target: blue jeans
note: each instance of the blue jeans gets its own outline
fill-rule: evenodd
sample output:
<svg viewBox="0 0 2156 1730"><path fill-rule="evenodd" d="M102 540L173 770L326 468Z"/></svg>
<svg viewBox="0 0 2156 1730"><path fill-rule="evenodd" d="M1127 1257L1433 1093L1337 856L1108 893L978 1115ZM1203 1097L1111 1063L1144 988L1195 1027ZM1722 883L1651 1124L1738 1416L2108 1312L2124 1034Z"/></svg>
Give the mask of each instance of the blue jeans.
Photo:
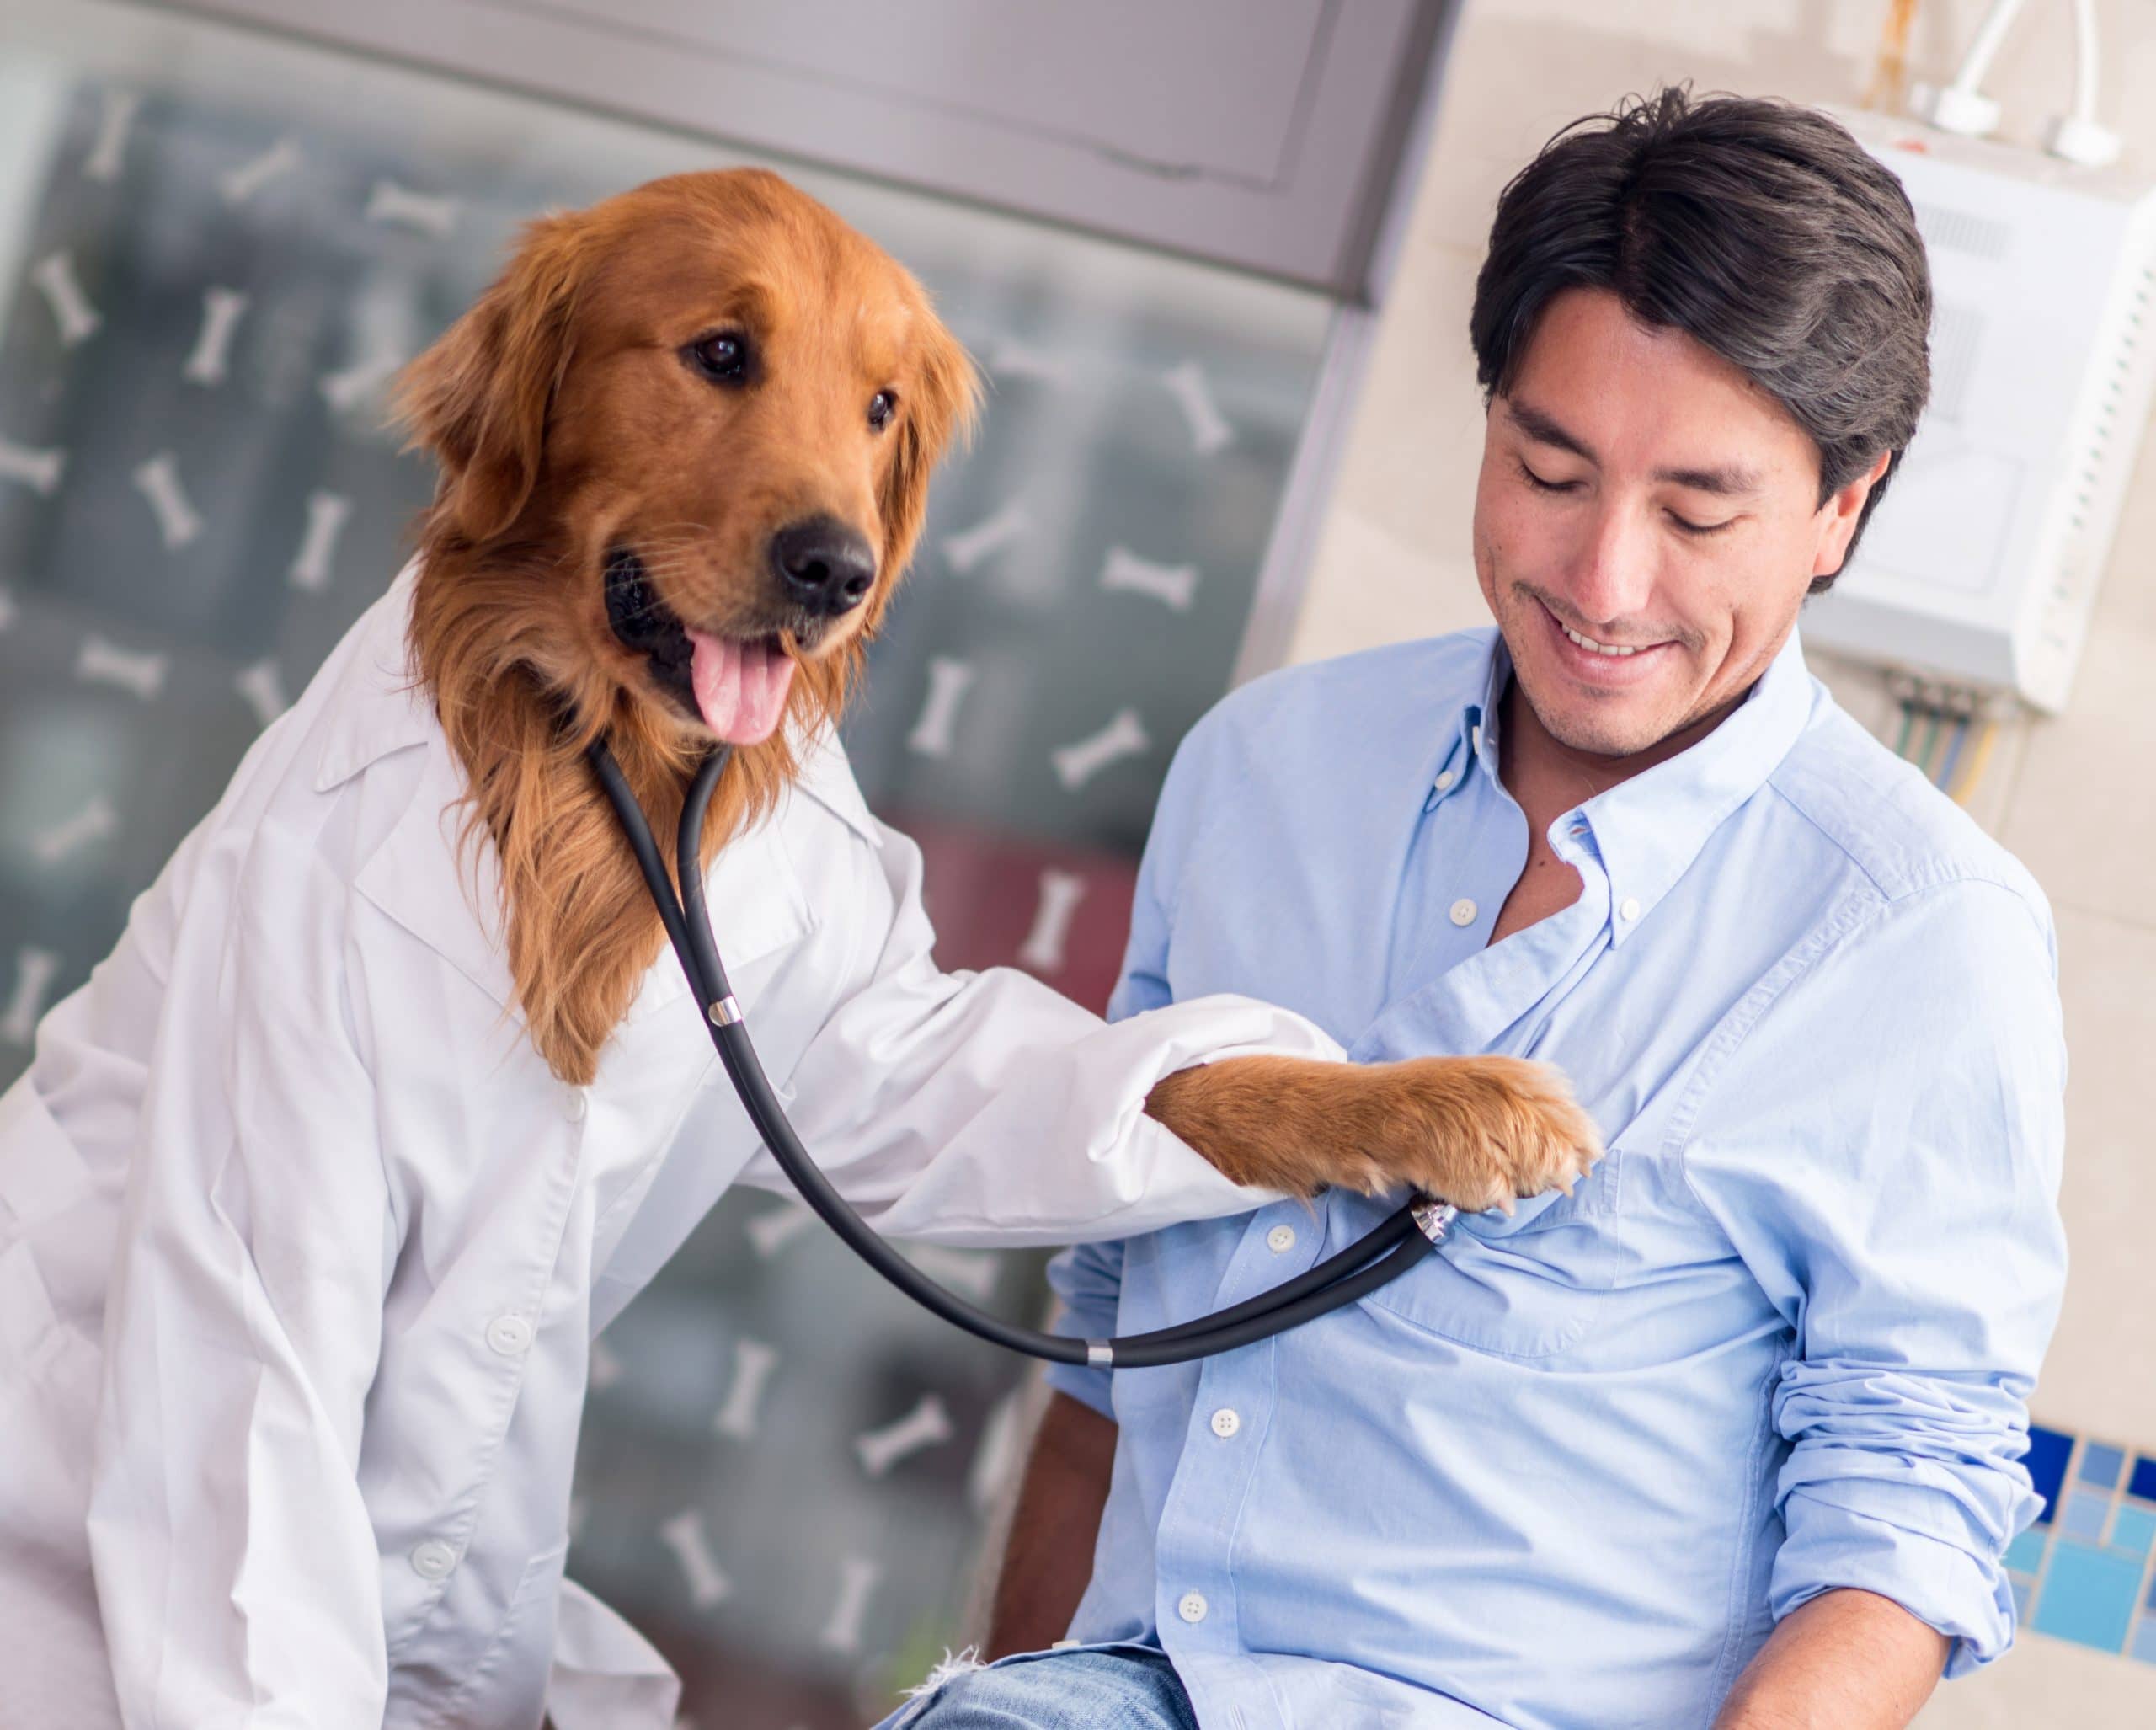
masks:
<svg viewBox="0 0 2156 1730"><path fill-rule="evenodd" d="M886 1722L889 1730L1198 1730L1190 1702L1167 1657L1154 1651L1075 1649L1028 1655L958 1676Z"/></svg>

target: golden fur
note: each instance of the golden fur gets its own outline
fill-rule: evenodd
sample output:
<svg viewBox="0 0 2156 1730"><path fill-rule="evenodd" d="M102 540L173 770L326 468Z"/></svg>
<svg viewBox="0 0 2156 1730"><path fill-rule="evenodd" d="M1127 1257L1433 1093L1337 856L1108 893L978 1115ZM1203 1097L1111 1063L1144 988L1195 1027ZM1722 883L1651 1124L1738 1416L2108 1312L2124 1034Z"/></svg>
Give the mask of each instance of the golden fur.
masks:
<svg viewBox="0 0 2156 1730"><path fill-rule="evenodd" d="M505 274L400 380L399 408L413 441L439 460L440 484L418 531L423 561L411 630L416 662L467 782L467 844L490 843L498 853L510 970L531 1039L558 1076L585 1084L664 941L663 929L583 752L601 730L661 837L672 835L688 774L712 740L610 627L602 576L611 547L632 547L665 607L709 633L745 638L771 632L768 545L779 527L817 513L856 527L876 552L876 578L864 603L830 626L781 637L798 665L786 713L803 731L836 720L918 537L931 470L975 412L977 375L911 275L835 216L773 174L744 171L680 175L528 227ZM1305 1194L1330 1182L1373 1190L1404 1182L1476 1207L1569 1182L1597 1153L1594 1130L1550 1070L1504 1060L1428 1059L1376 1067L1247 1058L1178 1073L1156 1087L1146 1108L1232 1177ZM797 770L785 729L735 754L702 839L704 861L774 801ZM719 388L686 361L697 343L718 331L742 332L759 360L751 388ZM895 397L894 419L878 431L867 407L879 391Z"/></svg>

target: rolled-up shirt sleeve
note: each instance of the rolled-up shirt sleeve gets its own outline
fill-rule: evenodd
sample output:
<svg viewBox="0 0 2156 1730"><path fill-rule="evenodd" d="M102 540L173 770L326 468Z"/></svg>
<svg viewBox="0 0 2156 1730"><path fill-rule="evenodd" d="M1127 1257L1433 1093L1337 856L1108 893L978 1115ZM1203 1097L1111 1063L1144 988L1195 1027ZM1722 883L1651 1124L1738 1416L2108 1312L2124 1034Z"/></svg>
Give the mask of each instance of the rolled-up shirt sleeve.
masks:
<svg viewBox="0 0 2156 1730"><path fill-rule="evenodd" d="M1688 1180L1794 1331L1795 1348L1772 1392L1772 1420L1789 1449L1775 1490L1785 1534L1773 1567L1769 1601L1777 1620L1827 1590L1857 1587L1887 1597L1951 1639L1950 1677L1987 1663L2010 1645L2015 1616L2003 1552L2040 1510L2025 1469L2028 1397L2058 1315L2067 1256L2057 1199L2063 1150L2065 1058L2049 918L2032 891L1972 881L1935 886L1862 911L1755 992L1762 1006L1716 1076L1684 1155Z"/></svg>

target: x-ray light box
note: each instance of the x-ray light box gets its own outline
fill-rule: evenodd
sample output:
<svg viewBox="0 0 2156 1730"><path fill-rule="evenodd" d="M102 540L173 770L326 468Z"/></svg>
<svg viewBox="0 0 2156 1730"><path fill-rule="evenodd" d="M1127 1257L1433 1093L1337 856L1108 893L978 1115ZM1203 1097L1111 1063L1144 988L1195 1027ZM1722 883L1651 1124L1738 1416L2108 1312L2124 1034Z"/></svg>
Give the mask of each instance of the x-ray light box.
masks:
<svg viewBox="0 0 2156 1730"><path fill-rule="evenodd" d="M1862 114L1838 117L1903 181L1927 244L1935 283L1931 405L1849 569L1804 615L1806 642L1951 685L2010 693L2047 712L2063 707L2156 382L2156 189L2108 172L2093 172L2034 153Z"/></svg>

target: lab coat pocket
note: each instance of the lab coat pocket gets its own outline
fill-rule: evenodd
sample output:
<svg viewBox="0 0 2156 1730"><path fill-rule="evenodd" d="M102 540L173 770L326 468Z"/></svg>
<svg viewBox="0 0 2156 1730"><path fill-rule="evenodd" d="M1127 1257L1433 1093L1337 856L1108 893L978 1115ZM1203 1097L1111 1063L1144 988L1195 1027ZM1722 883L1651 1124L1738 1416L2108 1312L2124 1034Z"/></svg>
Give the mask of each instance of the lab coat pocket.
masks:
<svg viewBox="0 0 2156 1730"><path fill-rule="evenodd" d="M505 1725L537 1725L543 1712L553 1637L553 1620L569 1544L566 1539L529 1557L497 1626L465 1678L435 1712L424 1721L430 1729L479 1722ZM483 1714L469 1711L475 1698L484 1700Z"/></svg>
<svg viewBox="0 0 2156 1730"><path fill-rule="evenodd" d="M1371 1294L1364 1302L1440 1337L1482 1351L1526 1359L1548 1358L1582 1343L1599 1324L1617 1266L1617 1238L1622 1225L1624 1152L1613 1146L1571 1197L1553 1193L1521 1203L1511 1219L1500 1213L1460 1216L1444 1244L1411 1272ZM1328 1204L1330 1235L1343 1243L1383 1217L1383 1204L1336 1192Z"/></svg>

